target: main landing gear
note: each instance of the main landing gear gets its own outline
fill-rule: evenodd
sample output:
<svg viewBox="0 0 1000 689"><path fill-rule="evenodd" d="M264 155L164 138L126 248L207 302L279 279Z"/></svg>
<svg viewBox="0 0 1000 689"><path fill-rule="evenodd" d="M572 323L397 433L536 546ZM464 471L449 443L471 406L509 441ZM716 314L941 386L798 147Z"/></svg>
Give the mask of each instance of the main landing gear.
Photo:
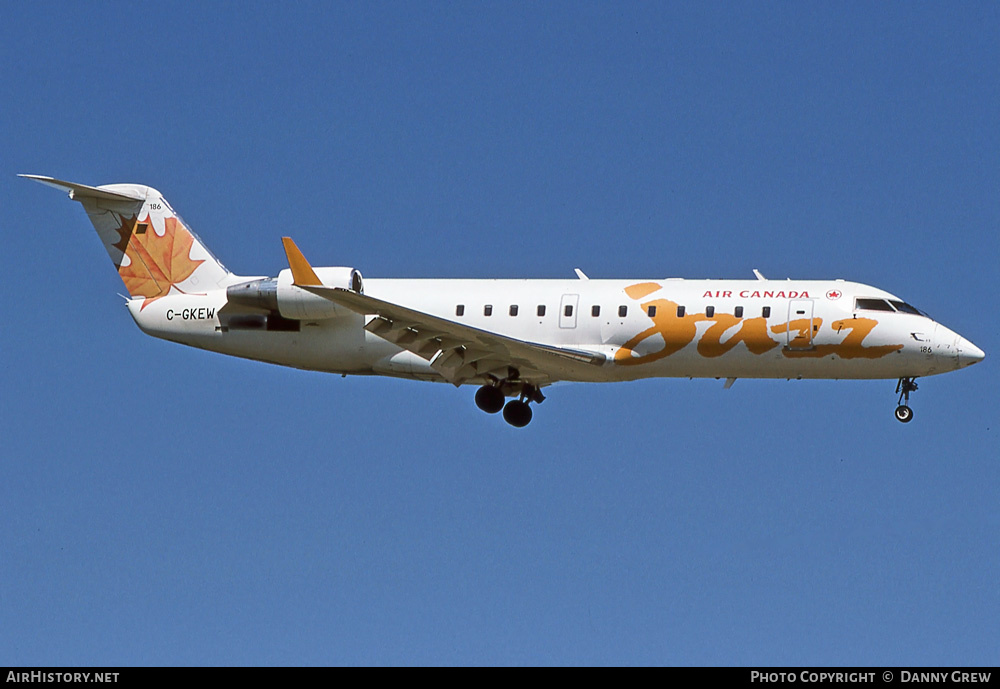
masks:
<svg viewBox="0 0 1000 689"><path fill-rule="evenodd" d="M482 410L493 415L503 409L503 417L510 425L520 428L525 426L531 421L533 414L528 402L540 403L545 399L538 388L531 384L506 380L501 381L497 380L493 383L484 385L476 392L475 399L476 405ZM513 399L505 403L505 398L509 395L517 395L519 399Z"/></svg>
<svg viewBox="0 0 1000 689"><path fill-rule="evenodd" d="M499 387L492 385L484 385L476 392L475 399L476 405L485 412L490 414L494 414L498 412L504 407L505 397L503 393Z"/></svg>
<svg viewBox="0 0 1000 689"><path fill-rule="evenodd" d="M522 400L512 400L505 405L503 412L503 418L511 425L518 428L526 426L532 419L532 411L528 403Z"/></svg>
<svg viewBox="0 0 1000 689"><path fill-rule="evenodd" d="M895 411L895 417L899 422L907 423L913 419L913 411L908 405L909 397L909 393L917 390L918 388L914 378L900 378L896 390L899 395L898 405Z"/></svg>

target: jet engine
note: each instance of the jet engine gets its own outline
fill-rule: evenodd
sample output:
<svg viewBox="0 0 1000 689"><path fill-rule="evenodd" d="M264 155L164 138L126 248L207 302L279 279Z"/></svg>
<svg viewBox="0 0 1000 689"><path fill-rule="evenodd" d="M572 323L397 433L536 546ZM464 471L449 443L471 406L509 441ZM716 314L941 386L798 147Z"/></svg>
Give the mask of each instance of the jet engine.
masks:
<svg viewBox="0 0 1000 689"><path fill-rule="evenodd" d="M298 320L315 320L332 318L352 314L349 310L326 299L293 285L291 271L285 268L274 278L263 278L232 286L227 289L228 302L271 312L277 311L283 318ZM350 267L327 267L313 269L324 287L337 287L363 293L363 278L359 271Z"/></svg>

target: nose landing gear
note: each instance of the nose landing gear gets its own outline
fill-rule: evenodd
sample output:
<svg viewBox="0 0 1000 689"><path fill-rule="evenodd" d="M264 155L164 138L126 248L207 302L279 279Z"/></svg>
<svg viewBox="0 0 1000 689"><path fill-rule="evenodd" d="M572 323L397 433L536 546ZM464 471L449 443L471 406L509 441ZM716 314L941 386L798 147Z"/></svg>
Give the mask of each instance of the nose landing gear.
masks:
<svg viewBox="0 0 1000 689"><path fill-rule="evenodd" d="M900 378L896 390L899 395L898 405L895 411L895 417L899 422L907 423L913 419L913 411L908 405L909 397L909 393L918 389L917 385L914 378Z"/></svg>

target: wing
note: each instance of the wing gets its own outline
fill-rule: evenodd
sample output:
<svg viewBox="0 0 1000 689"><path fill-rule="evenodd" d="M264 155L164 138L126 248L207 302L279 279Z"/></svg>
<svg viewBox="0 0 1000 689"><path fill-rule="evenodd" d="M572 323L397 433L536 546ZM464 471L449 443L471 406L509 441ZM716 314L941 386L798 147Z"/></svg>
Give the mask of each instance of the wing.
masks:
<svg viewBox="0 0 1000 689"><path fill-rule="evenodd" d="M458 386L469 380L493 377L498 379L517 378L540 386L562 379L589 378L594 375L593 367L603 365L606 359L602 353L571 349L529 342L472 327L345 289L321 285L314 272L290 238L283 238L295 285L359 314L369 316L365 329L423 358L448 381Z"/></svg>

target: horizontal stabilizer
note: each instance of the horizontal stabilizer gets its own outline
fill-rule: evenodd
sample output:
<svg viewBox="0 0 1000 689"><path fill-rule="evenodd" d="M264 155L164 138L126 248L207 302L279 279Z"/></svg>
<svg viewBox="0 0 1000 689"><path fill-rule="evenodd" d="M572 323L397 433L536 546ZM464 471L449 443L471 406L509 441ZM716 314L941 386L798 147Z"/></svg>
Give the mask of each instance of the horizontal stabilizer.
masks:
<svg viewBox="0 0 1000 689"><path fill-rule="evenodd" d="M68 182L45 176L25 174L19 174L18 176L36 181L45 185L68 192L71 199L93 198L117 201L142 201L145 197L135 193L118 193L91 186Z"/></svg>

